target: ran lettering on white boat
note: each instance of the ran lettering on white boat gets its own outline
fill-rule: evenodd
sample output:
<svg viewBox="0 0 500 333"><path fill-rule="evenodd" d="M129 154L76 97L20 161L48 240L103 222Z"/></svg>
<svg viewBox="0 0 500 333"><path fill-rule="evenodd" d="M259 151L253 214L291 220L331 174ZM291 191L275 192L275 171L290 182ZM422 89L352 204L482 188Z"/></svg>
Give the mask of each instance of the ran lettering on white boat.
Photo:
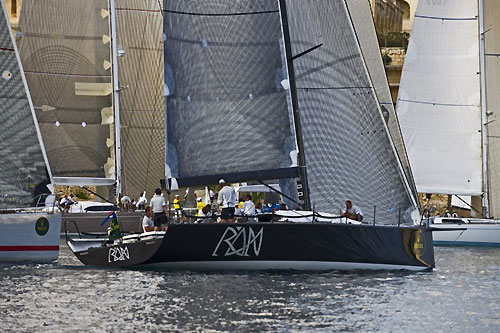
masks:
<svg viewBox="0 0 500 333"><path fill-rule="evenodd" d="M114 248L110 248L108 254L108 262L124 261L130 259L129 251L127 247L121 248L123 247L118 247Z"/></svg>
<svg viewBox="0 0 500 333"><path fill-rule="evenodd" d="M220 239L212 255L213 256L217 256L223 253L223 256L229 256L233 255L242 256L259 256L263 238L263 226L257 233L250 227L237 226L239 227L228 227Z"/></svg>

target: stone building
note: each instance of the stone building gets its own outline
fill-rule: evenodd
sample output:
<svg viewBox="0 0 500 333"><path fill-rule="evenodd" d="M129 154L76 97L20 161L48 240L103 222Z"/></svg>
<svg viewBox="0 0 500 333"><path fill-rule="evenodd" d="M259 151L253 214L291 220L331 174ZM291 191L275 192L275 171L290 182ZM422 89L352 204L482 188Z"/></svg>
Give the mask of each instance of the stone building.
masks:
<svg viewBox="0 0 500 333"><path fill-rule="evenodd" d="M405 18L410 16L410 7L407 1L403 0L370 0L370 3L375 24L378 35L384 35L391 32L401 32L403 29L403 22Z"/></svg>
<svg viewBox="0 0 500 333"><path fill-rule="evenodd" d="M3 0L5 4L7 12L9 16L11 25L14 29L17 28L20 13L22 4L22 0Z"/></svg>

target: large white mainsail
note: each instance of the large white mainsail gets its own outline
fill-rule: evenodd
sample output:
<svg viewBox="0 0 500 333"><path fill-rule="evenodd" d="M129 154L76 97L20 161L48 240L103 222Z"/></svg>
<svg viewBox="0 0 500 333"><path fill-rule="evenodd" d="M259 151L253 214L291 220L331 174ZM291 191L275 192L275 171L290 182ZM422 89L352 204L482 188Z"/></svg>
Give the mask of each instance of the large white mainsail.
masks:
<svg viewBox="0 0 500 333"><path fill-rule="evenodd" d="M112 88L110 57L110 24L107 16L108 0L69 0L65 1L51 0L44 1L24 0L18 30L18 44L42 134L46 145L47 153L57 183L96 185L112 185L115 181L114 121L112 107Z"/></svg>
<svg viewBox="0 0 500 333"><path fill-rule="evenodd" d="M367 219L373 218L374 205L377 209L376 216L382 220L389 222L397 221L399 209L403 212L412 210L415 206L416 202L402 169L386 125L369 75L363 59L359 43L345 1L338 1L286 1L292 51L294 57L317 46L321 46L306 54L296 58L294 63L299 109L311 203L320 211L338 211L346 199L350 199L361 207Z"/></svg>
<svg viewBox="0 0 500 333"><path fill-rule="evenodd" d="M480 106L479 34L478 21L478 0L459 0L443 2L420 1L417 8L411 37L403 69L397 105L397 111L415 180L419 192L470 195L482 195L481 119Z"/></svg>
<svg viewBox="0 0 500 333"><path fill-rule="evenodd" d="M45 2L26 0L23 4L18 41L23 59L27 67L28 82L33 92L43 136L47 142L49 158L54 166L54 172L58 184L78 185L118 185L117 191L134 197L145 190L151 193L158 185L158 180L164 176L164 140L153 139L162 137L164 129L163 78L163 69L162 18L158 1L101 0L83 1L78 0ZM74 18L74 12L81 13Z"/></svg>

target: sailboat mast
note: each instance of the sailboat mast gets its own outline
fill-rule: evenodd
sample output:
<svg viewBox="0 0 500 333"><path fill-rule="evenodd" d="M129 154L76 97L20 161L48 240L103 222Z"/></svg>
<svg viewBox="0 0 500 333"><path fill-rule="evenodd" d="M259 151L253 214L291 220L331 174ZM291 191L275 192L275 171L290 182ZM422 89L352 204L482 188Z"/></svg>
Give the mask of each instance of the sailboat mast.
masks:
<svg viewBox="0 0 500 333"><path fill-rule="evenodd" d="M118 51L117 38L116 15L116 9L115 0L109 0L110 14L110 25L111 43L112 65L113 104L115 136L115 166L116 174L115 172L116 184L116 194L117 200L121 192L121 138L120 132L121 128L120 121L120 105L119 96L120 90L118 76Z"/></svg>
<svg viewBox="0 0 500 333"><path fill-rule="evenodd" d="M479 47L480 53L480 80L481 102L481 123L482 145L482 153L483 193L482 197L483 217L488 218L489 216L489 207L488 184L488 134L487 123L488 125L487 116L486 76L485 53L485 41L484 18L484 0L479 0L479 31L480 43Z"/></svg>
<svg viewBox="0 0 500 333"><path fill-rule="evenodd" d="M297 142L298 150L298 156L299 172L302 186L303 196L303 204L305 210L310 210L311 208L309 189L307 178L306 165L302 135L300 123L300 118L294 69L292 52L291 49L290 36L288 24L288 19L286 7L286 0L278 0L284 44L286 64L293 112L293 116Z"/></svg>

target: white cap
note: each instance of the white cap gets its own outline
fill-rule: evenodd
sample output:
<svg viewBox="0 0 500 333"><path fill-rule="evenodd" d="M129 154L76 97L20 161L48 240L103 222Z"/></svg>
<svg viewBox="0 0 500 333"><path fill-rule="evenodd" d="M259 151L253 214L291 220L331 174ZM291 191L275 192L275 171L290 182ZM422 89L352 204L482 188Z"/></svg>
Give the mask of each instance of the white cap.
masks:
<svg viewBox="0 0 500 333"><path fill-rule="evenodd" d="M177 195L176 193L175 197L179 197L178 193Z"/></svg>
<svg viewBox="0 0 500 333"><path fill-rule="evenodd" d="M203 198L199 197L198 196L197 201L201 201L202 199Z"/></svg>
<svg viewBox="0 0 500 333"><path fill-rule="evenodd" d="M224 179L220 179L219 182L219 184L225 184L226 183Z"/></svg>

